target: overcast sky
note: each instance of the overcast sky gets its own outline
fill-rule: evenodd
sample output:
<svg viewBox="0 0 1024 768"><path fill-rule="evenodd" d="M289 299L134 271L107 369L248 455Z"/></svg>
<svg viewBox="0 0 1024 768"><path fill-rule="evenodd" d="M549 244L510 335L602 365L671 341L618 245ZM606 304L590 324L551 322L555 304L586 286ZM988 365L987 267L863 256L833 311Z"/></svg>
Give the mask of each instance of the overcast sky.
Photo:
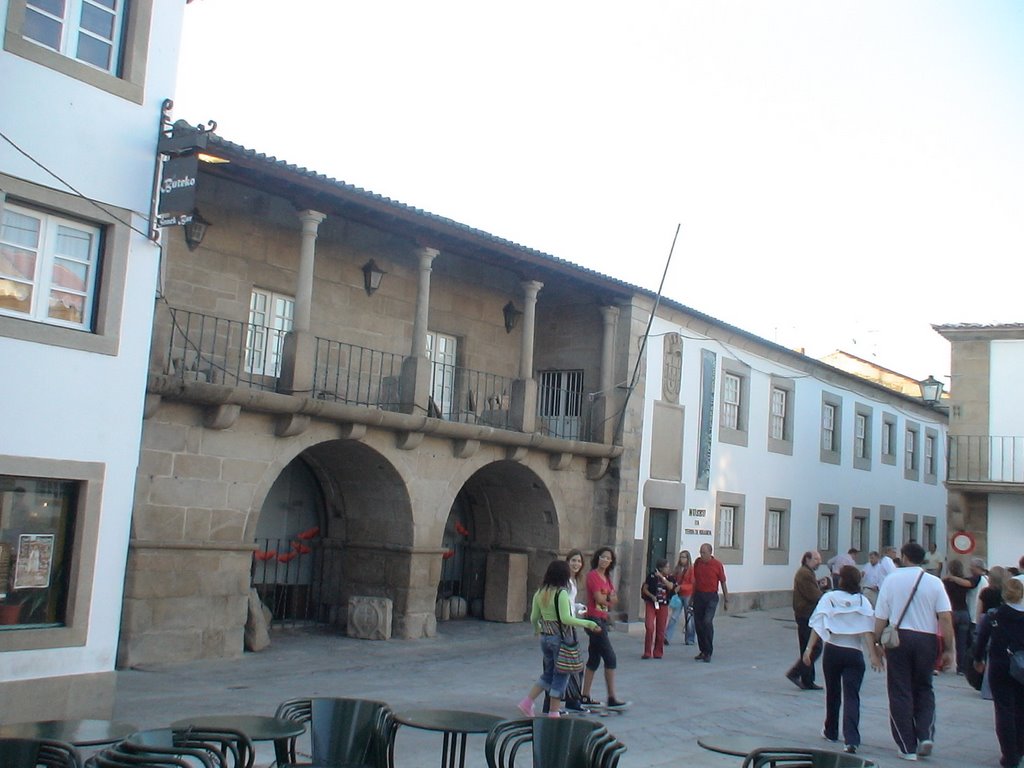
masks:
<svg viewBox="0 0 1024 768"><path fill-rule="evenodd" d="M635 2L482 1L202 0L188 4L174 117L194 123L217 120L219 134L231 141L656 291L677 224L682 226L666 282L666 296L754 333L816 355L840 348L917 378L949 374L948 344L931 329L932 322L1020 322L1024 242L1024 3L1014 1L772 0Z"/></svg>

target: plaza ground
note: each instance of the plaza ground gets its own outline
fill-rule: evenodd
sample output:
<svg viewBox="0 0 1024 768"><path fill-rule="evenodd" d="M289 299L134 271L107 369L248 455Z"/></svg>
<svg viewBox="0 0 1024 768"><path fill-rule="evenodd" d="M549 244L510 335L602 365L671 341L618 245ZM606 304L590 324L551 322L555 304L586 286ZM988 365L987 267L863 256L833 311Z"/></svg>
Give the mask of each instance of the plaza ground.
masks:
<svg viewBox="0 0 1024 768"><path fill-rule="evenodd" d="M438 637L420 640L365 641L350 639L325 630L277 630L268 649L236 660L153 665L118 672L115 718L144 727L161 727L177 719L204 714L272 714L280 701L295 696L342 696L384 700L396 710L431 707L481 711L511 718L519 716L515 705L535 679L540 666L538 645L527 624L502 624L467 620L440 624ZM697 649L684 645L680 634L661 660L641 660L643 627L621 625L612 638L619 658L618 693L634 703L628 712L602 721L629 749L619 764L625 768L653 766L740 766L742 759L709 752L697 744L698 737L715 734L727 743L734 733L752 736L765 745L836 748L820 739L825 692L799 690L783 676L797 656L796 628L788 609L717 615L714 662L707 664L693 661ZM935 678L938 716L934 754L920 764L945 768L999 765L991 702L983 700L962 678L947 672ZM884 677L869 670L862 689L861 754L882 765L900 764L890 733ZM399 729L395 757L399 767L437 765L441 746L441 735ZM470 737L469 766L483 766L483 736ZM606 691L599 671L592 695L603 699ZM259 761L272 760L272 751L260 746Z"/></svg>

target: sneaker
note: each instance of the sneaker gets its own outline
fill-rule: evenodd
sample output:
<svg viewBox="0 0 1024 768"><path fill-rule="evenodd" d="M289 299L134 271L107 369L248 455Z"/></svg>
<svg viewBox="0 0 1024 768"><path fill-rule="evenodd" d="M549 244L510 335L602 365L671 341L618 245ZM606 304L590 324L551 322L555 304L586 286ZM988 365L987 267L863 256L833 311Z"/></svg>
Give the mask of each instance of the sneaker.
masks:
<svg viewBox="0 0 1024 768"><path fill-rule="evenodd" d="M844 752L850 754L855 754L857 751L857 746L855 745L848 744L844 746Z"/></svg>
<svg viewBox="0 0 1024 768"><path fill-rule="evenodd" d="M823 728L821 735L823 739L832 743L837 743L839 738L833 738L828 736L826 731Z"/></svg>
<svg viewBox="0 0 1024 768"><path fill-rule="evenodd" d="M823 686L817 684L812 682L807 684L803 686L805 690L823 690Z"/></svg>
<svg viewBox="0 0 1024 768"><path fill-rule="evenodd" d="M617 699L613 697L609 697L606 705L610 708L620 708L625 707L629 705L629 701L622 701Z"/></svg>
<svg viewBox="0 0 1024 768"><path fill-rule="evenodd" d="M917 752L918 755L924 757L931 755L934 745L934 741L930 740L923 740L919 742Z"/></svg>
<svg viewBox="0 0 1024 768"><path fill-rule="evenodd" d="M535 716L534 704L532 700L525 698L517 704L517 707L522 714L526 717L530 717L531 718Z"/></svg>
<svg viewBox="0 0 1024 768"><path fill-rule="evenodd" d="M709 654L704 654L702 660L706 663L710 663L711 661L711 655Z"/></svg>
<svg viewBox="0 0 1024 768"><path fill-rule="evenodd" d="M580 702L574 701L566 701L565 704L565 708L567 712L586 712L588 711L584 705Z"/></svg>
<svg viewBox="0 0 1024 768"><path fill-rule="evenodd" d="M910 753L898 752L898 757L903 760L910 761L917 761L918 757L916 753Z"/></svg>
<svg viewBox="0 0 1024 768"><path fill-rule="evenodd" d="M705 656L703 653L699 653L698 655L694 657L695 662L696 661L703 661L705 660Z"/></svg>
<svg viewBox="0 0 1024 768"><path fill-rule="evenodd" d="M598 707L602 706L602 702L592 699L588 696L584 695L581 698L579 703L585 707Z"/></svg>

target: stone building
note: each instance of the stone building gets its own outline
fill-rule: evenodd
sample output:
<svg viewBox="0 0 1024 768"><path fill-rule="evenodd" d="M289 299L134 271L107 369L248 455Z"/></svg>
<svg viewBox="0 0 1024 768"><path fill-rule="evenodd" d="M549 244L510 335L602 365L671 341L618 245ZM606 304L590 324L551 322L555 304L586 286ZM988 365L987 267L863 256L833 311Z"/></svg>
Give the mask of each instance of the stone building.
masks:
<svg viewBox="0 0 1024 768"><path fill-rule="evenodd" d="M376 636L419 637L435 634L437 617L464 611L493 620L520 621L548 562L573 547L619 546L625 611L640 585L628 583L634 527L642 387L626 395L654 297L637 289L519 245L268 157L212 135L198 175L198 227L174 233L166 249L156 316L124 599L119 664L240 655L251 587L279 620L320 622Z"/></svg>
<svg viewBox="0 0 1024 768"><path fill-rule="evenodd" d="M947 477L949 526L953 536L951 556L981 556L991 565L1015 566L1024 552L1024 415L1018 402L1020 382L1024 376L1024 323L986 325L964 323L933 326L935 330L950 342L952 384L949 405L949 472Z"/></svg>

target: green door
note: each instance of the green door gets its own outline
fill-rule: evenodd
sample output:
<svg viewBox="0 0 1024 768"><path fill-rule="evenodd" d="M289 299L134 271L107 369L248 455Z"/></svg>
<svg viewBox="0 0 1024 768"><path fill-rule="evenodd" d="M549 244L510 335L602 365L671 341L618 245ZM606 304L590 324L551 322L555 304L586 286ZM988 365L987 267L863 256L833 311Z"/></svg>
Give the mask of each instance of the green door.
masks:
<svg viewBox="0 0 1024 768"><path fill-rule="evenodd" d="M645 575L653 571L657 560L663 558L668 558L668 536L670 509L650 508L648 512L648 530L647 535L648 539L647 556Z"/></svg>

